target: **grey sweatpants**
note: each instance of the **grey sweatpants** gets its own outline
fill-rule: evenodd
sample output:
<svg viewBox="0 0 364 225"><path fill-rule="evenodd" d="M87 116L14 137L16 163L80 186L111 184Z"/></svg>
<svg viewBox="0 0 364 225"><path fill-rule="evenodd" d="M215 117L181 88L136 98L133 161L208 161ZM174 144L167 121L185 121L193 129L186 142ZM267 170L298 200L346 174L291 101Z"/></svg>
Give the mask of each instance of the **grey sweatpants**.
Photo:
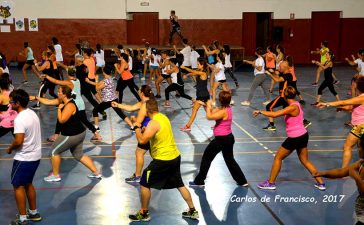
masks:
<svg viewBox="0 0 364 225"><path fill-rule="evenodd" d="M254 95L256 89L259 85L263 89L264 95L265 95L267 100L270 100L269 86L270 86L266 80L267 80L267 76L264 74L260 74L256 75L251 86L249 96L247 101L250 103Z"/></svg>
<svg viewBox="0 0 364 225"><path fill-rule="evenodd" d="M69 148L73 156L76 160L80 160L82 158L83 154L83 142L85 138L86 134L86 131L83 132L77 135L71 136L64 136L61 134L52 145L51 157L52 156L59 155L64 152L66 152Z"/></svg>

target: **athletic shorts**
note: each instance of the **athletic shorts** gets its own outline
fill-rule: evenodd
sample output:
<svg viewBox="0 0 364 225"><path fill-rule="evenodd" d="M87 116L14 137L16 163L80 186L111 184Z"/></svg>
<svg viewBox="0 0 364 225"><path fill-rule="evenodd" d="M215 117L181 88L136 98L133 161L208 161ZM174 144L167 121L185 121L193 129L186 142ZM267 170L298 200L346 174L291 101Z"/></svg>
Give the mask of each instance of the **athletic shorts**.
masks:
<svg viewBox="0 0 364 225"><path fill-rule="evenodd" d="M218 80L217 82L221 83L221 84L226 82L226 78L225 80Z"/></svg>
<svg viewBox="0 0 364 225"><path fill-rule="evenodd" d="M138 143L137 147L146 151L149 151L150 149L150 143L149 142L145 144L142 144Z"/></svg>
<svg viewBox="0 0 364 225"><path fill-rule="evenodd" d="M210 99L210 96L205 96L207 97L198 97L195 99L201 101L205 103Z"/></svg>
<svg viewBox="0 0 364 225"><path fill-rule="evenodd" d="M158 69L160 67L158 66L152 66L154 65L150 66L150 69Z"/></svg>
<svg viewBox="0 0 364 225"><path fill-rule="evenodd" d="M299 149L306 148L307 147L309 136L307 131L306 133L298 137L292 138L288 137L282 144L281 146L286 149L292 151L297 150L295 149Z"/></svg>
<svg viewBox="0 0 364 225"><path fill-rule="evenodd" d="M361 138L363 136L364 132L364 125L354 125L351 130L350 133L359 138Z"/></svg>
<svg viewBox="0 0 364 225"><path fill-rule="evenodd" d="M148 188L152 188L160 190L163 189L170 189L179 188L184 186L181 175L180 169L181 157L179 156L172 160L166 161L158 160L154 159L143 172L140 182L140 186L141 185Z"/></svg>
<svg viewBox="0 0 364 225"><path fill-rule="evenodd" d="M40 160L34 161L22 161L14 160L11 175L11 184L16 187L23 186L32 183L35 174L38 167L40 163Z"/></svg>
<svg viewBox="0 0 364 225"><path fill-rule="evenodd" d="M34 65L34 60L28 60L27 59L26 64L30 65Z"/></svg>
<svg viewBox="0 0 364 225"><path fill-rule="evenodd" d="M166 74L162 74L162 77L165 79L171 78L171 75Z"/></svg>

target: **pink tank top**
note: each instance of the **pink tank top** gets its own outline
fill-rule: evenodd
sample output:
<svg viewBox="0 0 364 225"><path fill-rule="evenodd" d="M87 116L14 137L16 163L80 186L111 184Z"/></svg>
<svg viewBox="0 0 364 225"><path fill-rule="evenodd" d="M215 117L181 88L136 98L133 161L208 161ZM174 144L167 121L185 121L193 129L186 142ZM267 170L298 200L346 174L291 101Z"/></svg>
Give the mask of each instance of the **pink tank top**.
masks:
<svg viewBox="0 0 364 225"><path fill-rule="evenodd" d="M10 128L14 127L14 121L17 115L17 112L13 110L12 109L10 104L9 103L8 110L4 112L0 112L0 126L6 128ZM3 91L3 94L8 96L10 95L10 91Z"/></svg>
<svg viewBox="0 0 364 225"><path fill-rule="evenodd" d="M226 108L228 114L228 118L226 120L220 119L222 120L216 120L216 123L213 130L214 136L226 136L232 133L231 127L232 121L232 111L231 107L227 107L229 108Z"/></svg>
<svg viewBox="0 0 364 225"><path fill-rule="evenodd" d="M299 113L298 115L294 117L289 115L285 115L284 119L286 123L286 132L288 137L293 138L301 136L307 132L306 128L305 128L303 123L304 117L304 112L303 112L299 102L295 102L290 105L296 105L299 109Z"/></svg>
<svg viewBox="0 0 364 225"><path fill-rule="evenodd" d="M351 123L354 125L359 125L364 124L364 105L360 105L358 106L354 106L352 112L352 116ZM358 95L360 96L364 96L364 94L360 94L362 95Z"/></svg>

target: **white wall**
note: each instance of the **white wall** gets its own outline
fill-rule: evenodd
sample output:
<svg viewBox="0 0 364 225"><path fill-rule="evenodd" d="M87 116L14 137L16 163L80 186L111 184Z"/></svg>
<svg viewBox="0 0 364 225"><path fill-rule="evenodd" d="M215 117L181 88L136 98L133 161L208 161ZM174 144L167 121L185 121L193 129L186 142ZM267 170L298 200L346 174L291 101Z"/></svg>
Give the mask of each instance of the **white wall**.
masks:
<svg viewBox="0 0 364 225"><path fill-rule="evenodd" d="M31 17L40 18L66 18L71 19L75 18L94 19L126 19L125 6L126 0L12 0L14 3L14 10L15 17L22 17L27 18Z"/></svg>
<svg viewBox="0 0 364 225"><path fill-rule="evenodd" d="M363 11L364 7L364 0L149 0L150 6L140 6L141 0L12 0L15 4L15 17L23 17L27 18L31 17L42 18L75 18L126 19L126 7L128 12L159 12L160 19L168 19L171 8L176 10L177 15L182 19L242 19L242 12L273 12L274 19L285 19L289 18L290 13L295 13L295 18L311 18L311 11L343 11L343 17L350 18L364 17Z"/></svg>

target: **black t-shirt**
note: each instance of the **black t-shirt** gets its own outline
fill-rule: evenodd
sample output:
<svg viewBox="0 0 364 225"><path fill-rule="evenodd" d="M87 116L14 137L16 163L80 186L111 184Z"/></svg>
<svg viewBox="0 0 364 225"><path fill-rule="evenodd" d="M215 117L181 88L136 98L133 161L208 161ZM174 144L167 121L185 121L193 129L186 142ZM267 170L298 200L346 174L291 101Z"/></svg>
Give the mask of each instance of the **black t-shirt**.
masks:
<svg viewBox="0 0 364 225"><path fill-rule="evenodd" d="M289 86L293 86L293 77L291 73L287 73L287 74L280 73L279 76L280 77L281 77L285 80L281 82L279 82L279 90L282 94L284 90L284 89Z"/></svg>
<svg viewBox="0 0 364 225"><path fill-rule="evenodd" d="M78 80L79 80L81 85L81 89L85 88L86 86L87 88L87 84L85 80L88 76L87 69L86 65L82 64L78 66L76 66L76 76Z"/></svg>

